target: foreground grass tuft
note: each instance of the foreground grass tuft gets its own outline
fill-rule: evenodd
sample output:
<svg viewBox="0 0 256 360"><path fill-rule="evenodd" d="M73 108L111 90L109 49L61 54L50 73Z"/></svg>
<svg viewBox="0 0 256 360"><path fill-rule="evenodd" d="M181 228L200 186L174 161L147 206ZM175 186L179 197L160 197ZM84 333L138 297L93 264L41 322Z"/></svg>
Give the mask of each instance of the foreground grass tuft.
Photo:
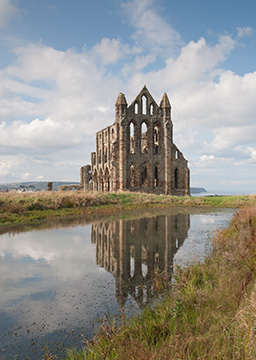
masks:
<svg viewBox="0 0 256 360"><path fill-rule="evenodd" d="M109 319L103 323L97 337L87 344L81 352L74 350L69 350L67 356L68 360L101 359L203 359L256 359L256 289L255 285L256 275L256 207L241 209L234 217L229 227L218 232L213 240L214 254L203 263L197 263L185 269L176 268L175 273L175 283L171 292L167 293L162 302L152 309L146 309L140 317L131 320L129 324L124 320L121 326L117 326L114 320Z"/></svg>
<svg viewBox="0 0 256 360"><path fill-rule="evenodd" d="M163 196L151 194L125 192L121 193L97 193L73 192L62 192L47 192L25 193L20 194L14 193L0 193L0 225L5 224L16 224L32 222L36 222L45 219L63 218L70 216L85 216L93 214L106 214L124 210L148 208L175 207L181 206L186 207L230 207L234 208L243 206L256 205L256 195L232 196L194 197L188 197Z"/></svg>

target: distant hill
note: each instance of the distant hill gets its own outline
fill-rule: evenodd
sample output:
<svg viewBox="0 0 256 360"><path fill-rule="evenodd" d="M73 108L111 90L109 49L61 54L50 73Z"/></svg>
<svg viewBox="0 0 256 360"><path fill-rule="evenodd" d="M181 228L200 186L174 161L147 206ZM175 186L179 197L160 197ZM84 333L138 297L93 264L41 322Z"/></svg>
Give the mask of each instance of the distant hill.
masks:
<svg viewBox="0 0 256 360"><path fill-rule="evenodd" d="M192 187L190 189L190 193L193 194L204 193L208 192L203 188L200 188Z"/></svg>
<svg viewBox="0 0 256 360"><path fill-rule="evenodd" d="M11 190L18 189L24 187L27 189L28 188L33 188L37 191L47 190L47 183L49 183L45 181L41 181L39 182L22 182L12 183L0 184L0 189L5 190ZM70 185L74 184L77 185L80 183L76 182L53 181L53 190L56 191L58 190L60 186L65 185Z"/></svg>
<svg viewBox="0 0 256 360"><path fill-rule="evenodd" d="M29 188L38 191L47 190L47 183L49 182L44 181L40 181L38 182L22 182L12 183L0 184L0 190L11 190L18 189L24 187L27 189ZM74 184L75 185L79 185L79 182L71 182L57 181L53 181L53 190L56 191L58 190L60 186L66 185L70 185ZM193 194L204 193L208 192L203 188L190 187L190 193Z"/></svg>

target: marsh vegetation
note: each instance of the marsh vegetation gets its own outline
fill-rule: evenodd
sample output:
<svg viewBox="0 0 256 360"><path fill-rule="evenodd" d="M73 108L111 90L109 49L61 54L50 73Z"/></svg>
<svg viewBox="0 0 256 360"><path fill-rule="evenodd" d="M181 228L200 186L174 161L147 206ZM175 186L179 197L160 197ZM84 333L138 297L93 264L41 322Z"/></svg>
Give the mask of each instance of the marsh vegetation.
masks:
<svg viewBox="0 0 256 360"><path fill-rule="evenodd" d="M186 207L228 207L237 208L243 206L256 205L256 195L230 196L188 197L161 196L152 194L126 192L120 193L96 193L74 192L47 192L25 193L18 194L16 193L0 193L0 225L5 224L17 224L29 222L36 222L46 219L51 219L68 217L73 216L88 216L92 214L105 214L117 212L124 210L148 208L175 207L179 206Z"/></svg>

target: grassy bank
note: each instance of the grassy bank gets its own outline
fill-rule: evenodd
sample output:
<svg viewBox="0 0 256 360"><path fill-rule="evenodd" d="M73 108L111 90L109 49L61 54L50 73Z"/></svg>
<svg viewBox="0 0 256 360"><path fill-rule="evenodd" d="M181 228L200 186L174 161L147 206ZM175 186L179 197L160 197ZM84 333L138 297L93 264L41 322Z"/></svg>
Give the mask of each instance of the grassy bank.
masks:
<svg viewBox="0 0 256 360"><path fill-rule="evenodd" d="M176 281L171 292L166 295L163 301L154 308L145 310L141 316L133 320L128 325L124 319L122 326L117 327L114 322L109 319L103 323L97 338L87 343L83 351L70 350L67 356L68 360L101 359L161 359L255 359L256 351L256 289L255 285L256 275L256 207L240 209L228 228L218 232L213 241L214 249L214 255L202 264L198 263L185 269L176 269L175 274ZM46 355L45 359L58 359L54 356Z"/></svg>
<svg viewBox="0 0 256 360"><path fill-rule="evenodd" d="M172 206L201 207L238 207L252 205L256 205L256 195L230 196L196 197L182 197L162 196L150 194L134 193L100 193L96 194L81 192L38 192L34 193L0 193L0 225L7 224L18 224L22 223L35 222L46 219L62 218L72 216L86 216L94 214L106 214L124 210L145 208L152 207L168 207Z"/></svg>

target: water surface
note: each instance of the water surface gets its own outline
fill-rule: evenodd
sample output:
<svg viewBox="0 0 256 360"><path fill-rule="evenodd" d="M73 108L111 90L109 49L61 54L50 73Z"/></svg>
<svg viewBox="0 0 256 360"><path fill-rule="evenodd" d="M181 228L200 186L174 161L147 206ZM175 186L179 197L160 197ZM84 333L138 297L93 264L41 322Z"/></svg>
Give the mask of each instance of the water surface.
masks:
<svg viewBox="0 0 256 360"><path fill-rule="evenodd" d="M63 354L63 347L82 346L85 338L91 339L105 314L117 314L121 312L132 314L137 313L154 298L152 283L156 268L171 275L175 264L184 266L196 260L202 260L211 252L211 236L217 228L227 226L234 212L232 209L197 210L199 209L172 209L140 211L102 219L97 219L91 224L81 223L56 225L50 223L30 231L24 231L20 228L12 229L0 235L0 360L13 359L16 354L18 359L38 359L42 356L45 342L53 353Z"/></svg>

